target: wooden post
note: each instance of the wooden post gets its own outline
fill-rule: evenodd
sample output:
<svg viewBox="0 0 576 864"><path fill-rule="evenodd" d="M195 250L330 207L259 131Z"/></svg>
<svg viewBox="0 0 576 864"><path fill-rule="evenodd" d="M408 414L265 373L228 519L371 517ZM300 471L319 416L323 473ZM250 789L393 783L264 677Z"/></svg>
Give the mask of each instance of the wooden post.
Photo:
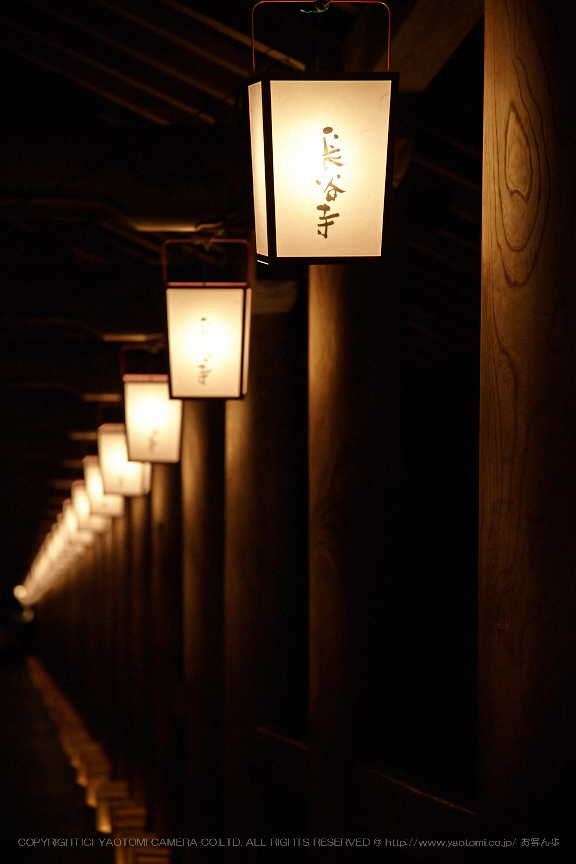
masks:
<svg viewBox="0 0 576 864"><path fill-rule="evenodd" d="M488 0L486 7L483 221L480 470L481 489L480 578L480 763L484 808L487 818L528 832L528 837L558 837L565 851L573 837L574 715L576 708L576 408L576 293L573 286L576 267L576 126L573 49L576 20L573 5L523 0Z"/></svg>
<svg viewBox="0 0 576 864"><path fill-rule="evenodd" d="M285 314L255 315L252 320L250 380L246 399L226 404L225 739L226 831L237 837L254 837L263 831L270 836L295 836L304 830L299 797L282 787L286 779L257 767L254 759L258 749L257 726L271 726L286 736L301 737L305 734L307 699L306 651L307 635L306 567L307 543L306 396L306 298L301 294L293 311ZM230 860L250 852L231 849Z"/></svg>
<svg viewBox="0 0 576 864"><path fill-rule="evenodd" d="M112 571L109 586L112 596L113 612L110 624L112 629L112 651L108 673L108 684L112 710L110 718L111 754L115 770L120 777L125 777L128 745L130 734L128 719L128 707L129 703L128 684L130 673L128 666L129 625L130 613L128 605L129 551L129 522L130 502L127 498L125 515L113 520L111 529L113 544Z"/></svg>
<svg viewBox="0 0 576 864"><path fill-rule="evenodd" d="M222 827L223 655L224 511L224 403L219 400L185 400L183 412L182 445L182 482L184 673L186 705L186 822L192 835L217 836Z"/></svg>
<svg viewBox="0 0 576 864"><path fill-rule="evenodd" d="M153 788L154 779L149 757L151 750L151 724L150 679L152 616L150 592L150 495L132 498L130 502L129 524L130 528L131 565L129 577L129 599L130 619L128 655L129 659L129 694L130 736L128 746L128 769L127 778L130 782L132 795L137 803L145 802L147 785Z"/></svg>
<svg viewBox="0 0 576 864"><path fill-rule="evenodd" d="M393 348L396 329L393 284L374 264L361 266L314 266L310 268L309 383L310 556L310 735L311 757L311 833L333 832L351 825L354 794L351 777L352 759L371 758L370 749L383 735L381 720L385 707L385 647L389 628L384 623L391 612L385 594L398 578L398 523L400 502L398 410L398 372Z"/></svg>
<svg viewBox="0 0 576 864"><path fill-rule="evenodd" d="M153 829L168 836L176 830L181 807L183 760L182 735L182 577L181 554L181 489L180 464L153 464L151 499L151 600L152 622L151 647L151 675L154 735L152 760L154 764L153 811Z"/></svg>

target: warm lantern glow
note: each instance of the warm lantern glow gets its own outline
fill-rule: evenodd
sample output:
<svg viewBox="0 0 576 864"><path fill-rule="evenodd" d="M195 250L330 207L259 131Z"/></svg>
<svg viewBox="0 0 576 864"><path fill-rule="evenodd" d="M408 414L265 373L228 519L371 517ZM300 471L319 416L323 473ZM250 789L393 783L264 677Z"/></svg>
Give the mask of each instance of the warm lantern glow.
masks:
<svg viewBox="0 0 576 864"><path fill-rule="evenodd" d="M85 481L78 480L72 483L71 492L71 499L75 514L78 520L78 524L80 528L94 531L96 533L102 533L106 531L110 524L110 517L91 513L90 499L86 490Z"/></svg>
<svg viewBox="0 0 576 864"><path fill-rule="evenodd" d="M132 460L155 462L178 462L180 458L182 403L180 399L170 399L168 375L124 375L124 386L128 456Z"/></svg>
<svg viewBox="0 0 576 864"><path fill-rule="evenodd" d="M97 456L87 456L83 459L85 487L90 505L91 514L114 517L118 517L124 515L124 499L123 495L119 495L105 494L99 460Z"/></svg>
<svg viewBox="0 0 576 864"><path fill-rule="evenodd" d="M247 392L251 290L246 288L229 287L209 288L178 288L168 287L167 292L167 304L171 391L173 396L183 398L239 398Z"/></svg>
<svg viewBox="0 0 576 864"><path fill-rule="evenodd" d="M98 428L98 449L104 492L108 494L119 494L127 496L138 496L146 494L150 491L151 479L151 466L149 462L133 462L128 460L128 455L125 428L124 424L104 424Z"/></svg>
<svg viewBox="0 0 576 864"><path fill-rule="evenodd" d="M388 74L367 79L327 80L263 80L249 86L249 94L257 256L262 261L305 259L318 262L358 257L379 257L382 253L383 228L388 206L385 201L391 186L393 143L390 122L398 76Z"/></svg>
<svg viewBox="0 0 576 864"><path fill-rule="evenodd" d="M72 546L82 547L92 545L95 540L95 535L93 531L89 529L80 527L79 521L73 506L71 499L67 499L63 502L62 519L65 535Z"/></svg>

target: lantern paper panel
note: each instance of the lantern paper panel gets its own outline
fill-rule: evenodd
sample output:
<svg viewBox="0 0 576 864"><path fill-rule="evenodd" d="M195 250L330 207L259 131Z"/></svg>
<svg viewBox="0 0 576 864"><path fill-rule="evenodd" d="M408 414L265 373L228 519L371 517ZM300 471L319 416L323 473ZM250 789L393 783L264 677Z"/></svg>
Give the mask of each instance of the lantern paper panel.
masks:
<svg viewBox="0 0 576 864"><path fill-rule="evenodd" d="M128 456L130 460L169 463L178 462L180 458L181 429L182 419L182 400L170 398L168 375L124 375L124 386Z"/></svg>
<svg viewBox="0 0 576 864"><path fill-rule="evenodd" d="M119 495L105 494L99 460L97 456L86 456L83 460L85 486L90 505L90 513L97 515L115 517L123 516L124 512L124 499L123 495Z"/></svg>
<svg viewBox="0 0 576 864"><path fill-rule="evenodd" d="M98 449L104 492L108 494L118 494L126 496L139 496L147 494L150 490L151 484L151 465L147 462L133 462L128 460L125 424L104 424L98 428Z"/></svg>
<svg viewBox="0 0 576 864"><path fill-rule="evenodd" d="M94 514L91 511L90 499L86 490L85 481L77 480L72 483L71 492L72 505L78 521L79 528L91 530L98 534L103 533L107 530L110 525L110 520L109 516Z"/></svg>
<svg viewBox="0 0 576 864"><path fill-rule="evenodd" d="M62 521L64 528L65 535L70 545L79 549L93 544L95 540L95 533L89 529L80 527L79 521L73 506L71 499L67 499L63 502L62 517Z"/></svg>
<svg viewBox="0 0 576 864"><path fill-rule="evenodd" d="M386 194L390 191L392 144L390 122L397 80L395 75L353 80L264 80L249 86L257 256L262 261L305 259L310 262L381 256Z"/></svg>
<svg viewBox="0 0 576 864"><path fill-rule="evenodd" d="M173 397L188 398L241 398L247 391L251 301L251 290L247 288L228 288L190 287L184 288L166 288L171 392Z"/></svg>

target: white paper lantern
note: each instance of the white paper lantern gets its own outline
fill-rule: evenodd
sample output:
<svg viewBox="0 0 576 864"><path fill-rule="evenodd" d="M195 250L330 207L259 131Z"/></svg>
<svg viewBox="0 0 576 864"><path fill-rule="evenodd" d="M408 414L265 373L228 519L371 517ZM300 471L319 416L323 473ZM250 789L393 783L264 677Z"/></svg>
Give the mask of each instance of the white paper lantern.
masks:
<svg viewBox="0 0 576 864"><path fill-rule="evenodd" d="M98 534L103 533L107 530L110 525L110 517L91 513L90 499L86 490L85 481L77 480L72 483L71 492L71 499L73 508L77 518L79 527L91 530Z"/></svg>
<svg viewBox="0 0 576 864"><path fill-rule="evenodd" d="M247 393L251 304L251 291L248 285L248 274L245 281L193 282L168 282L166 270L166 247L173 242L184 246L188 241L166 241L163 247L163 266L166 289L169 361L170 365L170 388L172 397L185 398L241 398ZM243 245L247 250L247 274L250 272L250 247L246 240L227 238L216 238L207 242L208 246L230 243Z"/></svg>
<svg viewBox="0 0 576 864"><path fill-rule="evenodd" d="M98 449L104 492L108 494L120 494L126 496L139 496L147 494L150 490L151 484L151 465L147 462L128 461L125 424L104 424L98 428Z"/></svg>
<svg viewBox="0 0 576 864"><path fill-rule="evenodd" d="M170 463L179 461L180 455L182 412L182 400L170 398L169 379L167 375L123 375L128 456L130 460Z"/></svg>
<svg viewBox="0 0 576 864"><path fill-rule="evenodd" d="M95 533L90 529L80 527L79 521L73 506L71 499L67 499L63 502L62 515L62 521L65 535L68 541L69 546L81 548L92 545L95 541Z"/></svg>
<svg viewBox="0 0 576 864"><path fill-rule="evenodd" d="M394 72L362 78L278 80L265 78L249 86L249 98L257 259L264 263L284 262L337 263L356 257L379 257L382 253L383 231L389 216L389 200L392 183L393 134L398 76Z"/></svg>
<svg viewBox="0 0 576 864"><path fill-rule="evenodd" d="M86 456L83 460L85 486L90 506L90 511L92 514L112 517L121 517L124 513L124 495L119 495L105 494L99 460L97 456Z"/></svg>

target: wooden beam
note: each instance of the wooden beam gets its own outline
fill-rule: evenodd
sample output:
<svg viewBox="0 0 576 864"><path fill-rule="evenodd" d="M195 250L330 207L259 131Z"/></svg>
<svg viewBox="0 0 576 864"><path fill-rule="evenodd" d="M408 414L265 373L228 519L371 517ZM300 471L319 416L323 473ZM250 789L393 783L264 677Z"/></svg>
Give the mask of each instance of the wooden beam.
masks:
<svg viewBox="0 0 576 864"><path fill-rule="evenodd" d="M391 69L400 73L400 88L401 92L418 93L424 90L458 47L483 14L484 0L418 0L408 17L393 38L391 49ZM370 67L375 71L386 71L387 65L385 30L387 23L383 11L370 9L362 15L354 27L345 49L346 68L366 71Z"/></svg>

